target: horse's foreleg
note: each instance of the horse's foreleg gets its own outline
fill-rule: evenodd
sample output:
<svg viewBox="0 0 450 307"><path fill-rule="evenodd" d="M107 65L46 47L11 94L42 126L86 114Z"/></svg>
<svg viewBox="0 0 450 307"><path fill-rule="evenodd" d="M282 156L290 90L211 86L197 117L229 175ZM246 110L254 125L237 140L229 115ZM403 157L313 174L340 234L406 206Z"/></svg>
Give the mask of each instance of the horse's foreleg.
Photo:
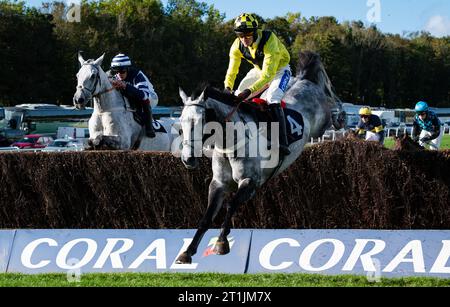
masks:
<svg viewBox="0 0 450 307"><path fill-rule="evenodd" d="M92 137L92 134L91 137L88 141L87 148L86 146L86 150L95 150L99 148L102 143L103 135L101 134L96 134L95 137Z"/></svg>
<svg viewBox="0 0 450 307"><path fill-rule="evenodd" d="M215 217L221 208L223 202L225 190L225 185L215 180L212 180L209 187L208 207L206 213L203 217L197 230L192 241L186 251L180 255L177 259L177 263L182 263L184 264L192 262L192 256L196 254L199 245L203 237L206 232L211 226Z"/></svg>
<svg viewBox="0 0 450 307"><path fill-rule="evenodd" d="M232 217L239 207L239 205L251 199L255 195L256 187L256 183L254 179L248 178L240 181L238 190L234 196L230 201L227 206L227 211L226 215L221 231L220 235L215 245L214 252L219 255L224 255L228 254L230 250L229 245L227 238L230 232L230 226Z"/></svg>
<svg viewBox="0 0 450 307"><path fill-rule="evenodd" d="M104 135L102 139L102 144L105 149L114 150L127 149L131 147L129 144L129 143L122 144L122 141L120 136L106 136Z"/></svg>

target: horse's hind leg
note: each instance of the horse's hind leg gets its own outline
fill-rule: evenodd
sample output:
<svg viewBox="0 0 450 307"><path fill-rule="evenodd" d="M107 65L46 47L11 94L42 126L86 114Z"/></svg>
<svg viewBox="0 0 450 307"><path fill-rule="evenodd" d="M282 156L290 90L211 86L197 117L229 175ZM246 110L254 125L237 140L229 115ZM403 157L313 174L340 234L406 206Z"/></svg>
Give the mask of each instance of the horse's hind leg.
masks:
<svg viewBox="0 0 450 307"><path fill-rule="evenodd" d="M229 243L226 237L230 234L230 229L231 219L237 210L239 205L251 199L255 195L256 187L256 181L250 178L240 181L238 190L234 196L230 201L227 206L227 211L226 215L221 231L220 235L216 243L214 248L214 252L219 255L227 255L230 251Z"/></svg>
<svg viewBox="0 0 450 307"><path fill-rule="evenodd" d="M192 241L187 250L178 257L176 263L189 264L192 262L192 256L196 254L198 246L201 240L206 232L211 226L214 219L221 208L223 202L225 191L225 185L216 180L212 180L209 187L208 207L206 213L203 217Z"/></svg>

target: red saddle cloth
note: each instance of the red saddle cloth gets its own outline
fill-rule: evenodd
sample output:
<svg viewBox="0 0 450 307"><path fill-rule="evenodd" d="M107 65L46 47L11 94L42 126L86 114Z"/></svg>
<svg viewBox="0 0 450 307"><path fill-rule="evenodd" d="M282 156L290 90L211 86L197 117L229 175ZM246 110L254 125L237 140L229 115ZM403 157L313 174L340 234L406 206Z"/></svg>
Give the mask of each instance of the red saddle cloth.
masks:
<svg viewBox="0 0 450 307"><path fill-rule="evenodd" d="M259 98L254 98L251 100L254 104L259 105L263 105L268 106L267 101L265 99ZM281 106L284 110L286 108L286 104L284 100L282 100L281 102Z"/></svg>

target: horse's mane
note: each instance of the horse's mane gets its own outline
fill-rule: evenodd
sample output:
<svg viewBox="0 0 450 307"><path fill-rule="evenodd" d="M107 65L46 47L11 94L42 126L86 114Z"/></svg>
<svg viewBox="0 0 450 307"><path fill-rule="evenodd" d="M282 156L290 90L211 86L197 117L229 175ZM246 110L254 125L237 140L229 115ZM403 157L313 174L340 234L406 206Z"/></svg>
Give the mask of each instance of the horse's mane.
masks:
<svg viewBox="0 0 450 307"><path fill-rule="evenodd" d="M236 105L235 104L236 98L233 94L227 93L221 90L211 86L207 86L204 91L205 97L205 98L209 98L217 100L223 103L232 106Z"/></svg>
<svg viewBox="0 0 450 307"><path fill-rule="evenodd" d="M394 150L398 150L415 151L420 151L424 150L424 148L410 138L408 134L403 135L395 138L395 141Z"/></svg>
<svg viewBox="0 0 450 307"><path fill-rule="evenodd" d="M327 96L335 103L341 102L340 98L334 93L332 84L321 61L320 55L316 53L309 51L300 52L299 57L299 61L297 69L297 76L302 80L308 80L316 84L323 89Z"/></svg>
<svg viewBox="0 0 450 307"><path fill-rule="evenodd" d="M233 94L227 93L213 86L214 85L210 82L204 82L198 87L197 87L191 95L191 100L195 100L203 94L205 99L209 98L214 99L228 105L233 106L235 105L236 98Z"/></svg>

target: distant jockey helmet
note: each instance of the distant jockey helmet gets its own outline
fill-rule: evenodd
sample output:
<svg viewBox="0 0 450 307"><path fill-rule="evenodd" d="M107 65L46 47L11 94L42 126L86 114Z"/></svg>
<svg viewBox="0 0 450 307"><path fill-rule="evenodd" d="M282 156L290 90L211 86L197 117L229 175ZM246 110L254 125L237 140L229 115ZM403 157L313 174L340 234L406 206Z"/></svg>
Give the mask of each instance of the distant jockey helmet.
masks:
<svg viewBox="0 0 450 307"><path fill-rule="evenodd" d="M416 104L415 109L416 113L420 113L427 112L429 109L429 107L427 103L423 101L421 101Z"/></svg>
<svg viewBox="0 0 450 307"><path fill-rule="evenodd" d="M366 107L362 108L361 108L359 112L359 115L364 116L368 116L372 115L372 112L370 108Z"/></svg>

